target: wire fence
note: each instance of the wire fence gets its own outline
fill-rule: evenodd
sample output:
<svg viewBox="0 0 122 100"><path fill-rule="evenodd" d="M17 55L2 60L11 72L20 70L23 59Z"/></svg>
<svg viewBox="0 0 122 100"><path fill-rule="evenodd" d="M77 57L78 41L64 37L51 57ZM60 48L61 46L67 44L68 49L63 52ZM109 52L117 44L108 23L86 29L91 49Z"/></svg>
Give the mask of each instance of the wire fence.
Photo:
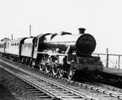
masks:
<svg viewBox="0 0 122 100"><path fill-rule="evenodd" d="M122 69L122 55L120 54L115 54L101 53L95 53L92 55L99 56L104 66L110 68Z"/></svg>

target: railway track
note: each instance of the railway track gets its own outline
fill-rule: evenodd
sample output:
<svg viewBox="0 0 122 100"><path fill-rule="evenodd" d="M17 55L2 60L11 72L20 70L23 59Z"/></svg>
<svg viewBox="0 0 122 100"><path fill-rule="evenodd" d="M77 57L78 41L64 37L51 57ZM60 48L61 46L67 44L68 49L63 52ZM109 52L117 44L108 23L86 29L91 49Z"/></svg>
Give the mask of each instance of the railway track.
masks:
<svg viewBox="0 0 122 100"><path fill-rule="evenodd" d="M2 71L2 75L3 74L1 78L2 78L1 84L9 90L10 92L14 97L15 98L17 99L15 100L52 100L52 97L51 97L47 94L37 89L31 85L30 85L24 81L20 79L14 75L13 75L7 71L2 70L2 69L0 67L0 71L1 69ZM12 100L11 97L10 97L7 95L5 95L7 99L8 98L11 100ZM2 99L1 97L0 100Z"/></svg>
<svg viewBox="0 0 122 100"><path fill-rule="evenodd" d="M54 98L58 98L62 100L96 100L92 98L94 97L87 96L86 94L82 93L79 92L73 89L67 87L63 85L59 84L53 82L53 83L51 82L47 79L43 78L39 79L26 74L24 74L19 72L19 74L17 70L17 72L13 71L10 70L10 69L3 67L5 66L0 66L0 67L14 75L19 78L23 80L32 86L36 88L41 91L45 92L47 94L51 97Z"/></svg>
<svg viewBox="0 0 122 100"><path fill-rule="evenodd" d="M31 85L39 89L39 88L43 89L44 92L49 93L47 94L54 98L59 98L63 100L85 100L83 99L88 100L86 99L95 100L118 100L122 99L122 92L116 89L116 92L114 87L114 90L105 88L106 87L102 88L103 87L88 84L75 82L64 79L61 82L64 84L59 84L59 82L55 82L54 80L51 80L43 77L39 78L41 77L33 72L31 72L21 69L23 68L19 68L14 65L9 63L10 62L6 62L9 66L13 66L14 68L18 70L18 69L24 74L19 74L21 75L17 77L19 77ZM4 60L3 62L5 62ZM16 74L17 76L17 73Z"/></svg>
<svg viewBox="0 0 122 100"><path fill-rule="evenodd" d="M23 78L23 77L27 78L26 74L25 76L24 74L23 76L19 74L23 74L19 72L19 73L4 67L5 66L0 66L0 68L1 68L13 75L16 79L15 78L16 82L15 84L17 85L11 85L9 89L14 91L14 92L13 96L14 94L17 95L15 94L20 95L22 96L27 95L27 98L25 99L30 100L41 100L39 99L44 100L53 100L52 96L47 93L43 92L42 90L38 88L34 85L32 84L28 81ZM12 79L8 81L9 83L7 84L9 84L11 83L9 82L14 80ZM19 78L19 80L22 80L18 82L17 82ZM25 86L21 88L20 86ZM33 96L35 97L32 97Z"/></svg>

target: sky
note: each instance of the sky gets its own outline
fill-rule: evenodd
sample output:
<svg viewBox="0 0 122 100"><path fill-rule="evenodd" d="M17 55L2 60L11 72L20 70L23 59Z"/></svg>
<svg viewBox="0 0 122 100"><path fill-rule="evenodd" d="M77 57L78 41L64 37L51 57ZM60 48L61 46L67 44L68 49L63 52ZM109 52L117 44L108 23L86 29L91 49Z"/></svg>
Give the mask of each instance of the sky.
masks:
<svg viewBox="0 0 122 100"><path fill-rule="evenodd" d="M122 22L122 11L121 13L122 5L122 0L0 0L0 39L4 37L11 37L11 34L13 34L14 38L22 37L25 36L29 36L29 26L31 23L32 27L32 35L37 35L41 33L51 32L54 33L59 33L62 31L66 31L74 33L78 33L78 28L80 27L84 27L86 28L86 32L92 34L96 39L97 43L97 47L95 52L105 53L106 52L106 48L109 48L109 52L112 53L121 53L122 55L122 48L121 44L122 40L122 28L121 30Z"/></svg>

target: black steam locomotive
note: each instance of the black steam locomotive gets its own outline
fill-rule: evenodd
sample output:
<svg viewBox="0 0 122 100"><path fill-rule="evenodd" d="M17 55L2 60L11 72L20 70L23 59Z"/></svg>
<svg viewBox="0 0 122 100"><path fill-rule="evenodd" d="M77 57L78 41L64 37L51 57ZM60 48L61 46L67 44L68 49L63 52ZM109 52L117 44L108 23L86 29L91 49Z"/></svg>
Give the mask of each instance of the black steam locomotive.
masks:
<svg viewBox="0 0 122 100"><path fill-rule="evenodd" d="M91 34L85 33L85 29L83 28L79 28L79 34L74 34L67 32L63 32L60 34L55 33L53 34L51 33L41 34L35 37L27 37L16 40L8 40L6 41L2 40L0 44L0 52L5 55L9 57L18 60L16 61L20 61L23 63L29 64L35 68L37 68L43 72L60 78L64 77L70 79L77 79L77 80L83 77L85 77L89 78L89 76L93 76L97 73L96 72L103 70L103 66L101 62L99 57L92 56L92 54L96 47L96 41L94 37Z"/></svg>

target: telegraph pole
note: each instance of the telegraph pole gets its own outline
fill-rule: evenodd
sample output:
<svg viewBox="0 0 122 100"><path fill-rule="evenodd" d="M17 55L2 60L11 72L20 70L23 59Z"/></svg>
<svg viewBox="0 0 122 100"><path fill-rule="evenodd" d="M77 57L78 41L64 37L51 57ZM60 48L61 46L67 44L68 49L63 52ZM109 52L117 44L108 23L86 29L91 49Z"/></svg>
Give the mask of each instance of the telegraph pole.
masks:
<svg viewBox="0 0 122 100"><path fill-rule="evenodd" d="M11 38L13 41L13 34L11 34Z"/></svg>
<svg viewBox="0 0 122 100"><path fill-rule="evenodd" d="M29 28L29 36L31 36L31 29L32 27L30 23Z"/></svg>

